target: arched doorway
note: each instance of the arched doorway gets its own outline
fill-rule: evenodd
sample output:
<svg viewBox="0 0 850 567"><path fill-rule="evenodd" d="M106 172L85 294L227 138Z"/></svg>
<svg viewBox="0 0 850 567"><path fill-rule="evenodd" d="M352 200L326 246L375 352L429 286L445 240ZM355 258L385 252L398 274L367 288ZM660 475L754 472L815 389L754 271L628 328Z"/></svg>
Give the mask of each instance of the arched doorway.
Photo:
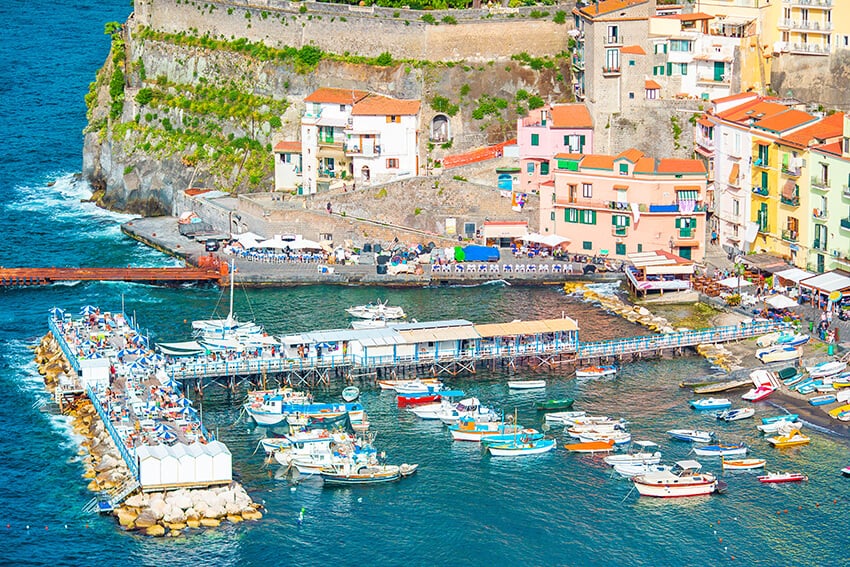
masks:
<svg viewBox="0 0 850 567"><path fill-rule="evenodd" d="M449 117L443 114L438 114L432 119L430 129L430 140L436 142L446 142L451 139Z"/></svg>

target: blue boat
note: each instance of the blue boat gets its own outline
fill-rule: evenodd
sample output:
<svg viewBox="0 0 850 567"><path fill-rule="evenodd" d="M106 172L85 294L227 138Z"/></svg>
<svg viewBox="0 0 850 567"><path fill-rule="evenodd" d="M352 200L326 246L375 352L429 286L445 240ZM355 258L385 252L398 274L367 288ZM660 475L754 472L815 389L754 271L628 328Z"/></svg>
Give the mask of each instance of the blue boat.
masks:
<svg viewBox="0 0 850 567"><path fill-rule="evenodd" d="M783 334L778 338L777 343L786 346L799 346L808 342L811 337L807 334Z"/></svg>
<svg viewBox="0 0 850 567"><path fill-rule="evenodd" d="M798 414L783 414L785 415L774 416L762 418L762 424L768 424L773 423L779 421L783 421L794 422L799 418Z"/></svg>
<svg viewBox="0 0 850 567"><path fill-rule="evenodd" d="M809 400L809 403L814 406L826 405L836 402L836 396L831 394L826 394L828 395L823 395L814 397Z"/></svg>
<svg viewBox="0 0 850 567"><path fill-rule="evenodd" d="M708 398L704 399L692 400L689 403L693 409L700 410L718 410L731 408L732 404L728 399L722 398Z"/></svg>

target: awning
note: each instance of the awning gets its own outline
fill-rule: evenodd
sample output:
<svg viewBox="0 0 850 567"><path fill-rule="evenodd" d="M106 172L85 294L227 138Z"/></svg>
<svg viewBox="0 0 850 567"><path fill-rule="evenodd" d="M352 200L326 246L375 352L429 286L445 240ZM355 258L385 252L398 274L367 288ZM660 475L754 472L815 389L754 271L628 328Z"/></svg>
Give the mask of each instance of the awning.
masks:
<svg viewBox="0 0 850 567"><path fill-rule="evenodd" d="M756 144L760 146L770 146L772 142L768 141L756 140Z"/></svg>
<svg viewBox="0 0 850 567"><path fill-rule="evenodd" d="M789 267L785 260L779 257L766 253L761 253L757 254L747 255L742 257L742 262L747 265L753 268L770 273L785 270Z"/></svg>
<svg viewBox="0 0 850 567"><path fill-rule="evenodd" d="M674 241L675 246L681 248L699 248L699 241L694 239L680 239Z"/></svg>
<svg viewBox="0 0 850 567"><path fill-rule="evenodd" d="M796 195L797 191L796 190L796 183L792 180L787 180L783 186L782 191L782 197L786 199L793 199Z"/></svg>
<svg viewBox="0 0 850 567"><path fill-rule="evenodd" d="M815 274L799 268L791 268L773 273L776 278L791 281L797 284L802 280L814 276ZM776 283L776 279L774 279L774 284Z"/></svg>
<svg viewBox="0 0 850 567"><path fill-rule="evenodd" d="M628 190L629 186L628 185L616 184L614 186L613 184L613 189L618 190Z"/></svg>
<svg viewBox="0 0 850 567"><path fill-rule="evenodd" d="M477 339L481 337L475 330L473 326L469 325L470 326L458 327L432 328L415 330L399 331L399 335L403 338L405 343L412 344L460 340Z"/></svg>
<svg viewBox="0 0 850 567"><path fill-rule="evenodd" d="M750 243L754 242L759 230L759 224L756 222L748 222L746 228L744 239L744 242Z"/></svg>
<svg viewBox="0 0 850 567"><path fill-rule="evenodd" d="M731 169L728 182L729 184L737 187L739 184L739 175L740 169L738 163L734 163Z"/></svg>
<svg viewBox="0 0 850 567"><path fill-rule="evenodd" d="M732 277L720 280L718 283L723 286L728 288L733 289L740 287L744 287L753 285L752 282L745 279L741 276L736 277Z"/></svg>
<svg viewBox="0 0 850 567"><path fill-rule="evenodd" d="M850 277L834 271L828 272L812 277L800 281L800 286L806 287L828 293L835 291L841 291L850 290Z"/></svg>
<svg viewBox="0 0 850 567"><path fill-rule="evenodd" d="M528 223L524 221L522 222L485 222L482 226L482 235L485 239L500 238L519 238L527 234L528 230Z"/></svg>
<svg viewBox="0 0 850 567"><path fill-rule="evenodd" d="M678 201L697 201L699 198L699 187L691 186L686 187L675 187L676 194Z"/></svg>
<svg viewBox="0 0 850 567"><path fill-rule="evenodd" d="M189 342L165 343L159 343L156 345L160 352L163 354L171 356L193 356L198 354L202 354L207 350L196 341L187 341Z"/></svg>
<svg viewBox="0 0 850 567"><path fill-rule="evenodd" d="M765 299L765 303L776 309L787 309L797 307L798 303L792 299L784 295L780 294L776 294Z"/></svg>
<svg viewBox="0 0 850 567"><path fill-rule="evenodd" d="M564 331L578 331L578 326L575 320L568 318L555 319L532 321L516 321L508 323L501 323L474 325L475 331L483 338L502 336L513 336L532 335Z"/></svg>

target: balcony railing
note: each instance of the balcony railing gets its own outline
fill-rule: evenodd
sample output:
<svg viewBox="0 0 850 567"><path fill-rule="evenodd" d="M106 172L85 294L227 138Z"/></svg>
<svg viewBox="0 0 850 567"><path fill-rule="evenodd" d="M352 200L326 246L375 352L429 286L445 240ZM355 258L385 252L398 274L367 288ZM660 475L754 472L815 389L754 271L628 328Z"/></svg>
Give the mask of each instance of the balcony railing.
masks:
<svg viewBox="0 0 850 567"><path fill-rule="evenodd" d="M812 246L813 249L818 250L827 250L827 243L826 239L822 240L818 239L814 239Z"/></svg>
<svg viewBox="0 0 850 567"><path fill-rule="evenodd" d="M618 237L624 237L628 236L628 227L622 226L614 226L612 229L612 235Z"/></svg>
<svg viewBox="0 0 850 567"><path fill-rule="evenodd" d="M764 234L768 234L769 232L769 224L765 222L766 223L759 223L758 226L758 232Z"/></svg>
<svg viewBox="0 0 850 567"><path fill-rule="evenodd" d="M790 6L797 6L808 7L812 6L817 7L831 7L833 4L833 0L783 0L783 5Z"/></svg>
<svg viewBox="0 0 850 567"><path fill-rule="evenodd" d="M850 198L850 186L846 185L842 185L842 187L843 197L848 198Z"/></svg>
<svg viewBox="0 0 850 567"><path fill-rule="evenodd" d="M823 209L813 209L812 215L815 220L819 220L823 221L828 219L828 214L827 210Z"/></svg>
<svg viewBox="0 0 850 567"><path fill-rule="evenodd" d="M785 29L811 31L819 32L820 31L827 32L832 30L832 22L822 22L810 20L798 20L784 19L779 22L778 27L781 29Z"/></svg>
<svg viewBox="0 0 850 567"><path fill-rule="evenodd" d="M621 67L619 66L613 67L615 66L602 66L602 72L603 76L619 76L621 73Z"/></svg>
<svg viewBox="0 0 850 567"><path fill-rule="evenodd" d="M699 84L704 84L715 85L726 86L730 85L730 81L724 77L717 79L712 76L708 76L704 77L698 77L696 82Z"/></svg>
<svg viewBox="0 0 850 567"><path fill-rule="evenodd" d="M757 158L756 157L753 161L753 166L762 168L766 169L769 167L769 163L767 159Z"/></svg>
<svg viewBox="0 0 850 567"><path fill-rule="evenodd" d="M826 190L830 189L830 183L828 178L825 179L819 176L811 176L811 184L813 188L821 190Z"/></svg>
<svg viewBox="0 0 850 567"><path fill-rule="evenodd" d="M624 40L622 35L614 35L610 36L605 36L604 40L604 44L607 46L623 45Z"/></svg>
<svg viewBox="0 0 850 567"><path fill-rule="evenodd" d="M694 229L690 227L686 227L684 228L680 228L679 231L679 238L685 239L689 238L693 237Z"/></svg>
<svg viewBox="0 0 850 567"><path fill-rule="evenodd" d="M796 207L800 204L799 196L795 196L789 197L781 196L780 202L785 205Z"/></svg>
<svg viewBox="0 0 850 567"><path fill-rule="evenodd" d="M820 55L828 55L830 51L830 46L826 46L818 44L808 43L794 43L786 42L780 45L780 51L803 54Z"/></svg>
<svg viewBox="0 0 850 567"><path fill-rule="evenodd" d="M751 189L753 193L760 196L765 197L769 196L769 191L767 187L755 186Z"/></svg>
<svg viewBox="0 0 850 567"><path fill-rule="evenodd" d="M842 229L849 230L850 230L850 218L842 218L840 221L840 225Z"/></svg>
<svg viewBox="0 0 850 567"><path fill-rule="evenodd" d="M782 240L790 242L798 242L798 230L782 229Z"/></svg>
<svg viewBox="0 0 850 567"><path fill-rule="evenodd" d="M798 177L802 174L800 168L790 168L784 164L781 169L782 173L787 176Z"/></svg>

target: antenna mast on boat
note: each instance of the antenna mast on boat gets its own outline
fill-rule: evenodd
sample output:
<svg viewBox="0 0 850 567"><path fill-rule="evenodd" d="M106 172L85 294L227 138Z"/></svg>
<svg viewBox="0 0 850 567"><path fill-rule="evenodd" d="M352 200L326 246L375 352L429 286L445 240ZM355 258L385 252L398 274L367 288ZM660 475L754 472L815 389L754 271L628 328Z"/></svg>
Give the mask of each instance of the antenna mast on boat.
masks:
<svg viewBox="0 0 850 567"><path fill-rule="evenodd" d="M230 283L229 306L229 312L227 318L228 322L233 320L234 287L235 277L235 258L231 259L230 274Z"/></svg>

